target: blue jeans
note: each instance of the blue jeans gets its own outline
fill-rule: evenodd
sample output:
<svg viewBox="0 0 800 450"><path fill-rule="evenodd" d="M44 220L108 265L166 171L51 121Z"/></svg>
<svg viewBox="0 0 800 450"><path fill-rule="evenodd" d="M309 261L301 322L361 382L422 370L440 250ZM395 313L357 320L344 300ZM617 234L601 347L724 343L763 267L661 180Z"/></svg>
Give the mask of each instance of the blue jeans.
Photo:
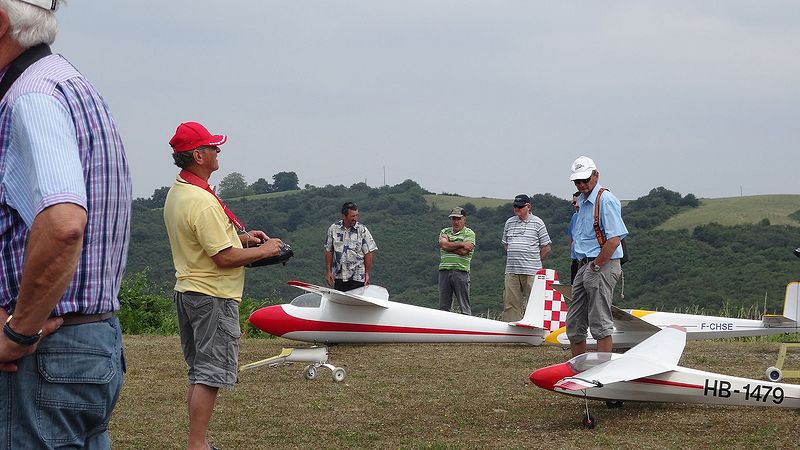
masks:
<svg viewBox="0 0 800 450"><path fill-rule="evenodd" d="M63 327L41 340L35 353L17 361L18 371L14 373L0 373L0 412L4 426L0 438L0 449L59 449L66 448L111 449L111 442L108 433L108 423L122 387L125 367L120 326L117 318L113 317L104 321Z"/></svg>

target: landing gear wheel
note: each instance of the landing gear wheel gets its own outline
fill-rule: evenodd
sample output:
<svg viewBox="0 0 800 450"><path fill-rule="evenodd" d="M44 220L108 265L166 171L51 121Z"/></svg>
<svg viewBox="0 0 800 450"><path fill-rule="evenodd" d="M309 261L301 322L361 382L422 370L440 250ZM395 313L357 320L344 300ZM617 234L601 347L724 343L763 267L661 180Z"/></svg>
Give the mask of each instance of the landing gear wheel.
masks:
<svg viewBox="0 0 800 450"><path fill-rule="evenodd" d="M588 429L594 429L597 423L597 420L594 415L590 413L585 413L587 414L584 414L581 421L583 428Z"/></svg>
<svg viewBox="0 0 800 450"><path fill-rule="evenodd" d="M608 408L621 408L623 405L623 401L619 400L607 400L605 403Z"/></svg>
<svg viewBox="0 0 800 450"><path fill-rule="evenodd" d="M304 377L308 380L312 380L316 378L317 376L317 372L316 368L312 365L310 365L305 368L303 373Z"/></svg>
<svg viewBox="0 0 800 450"><path fill-rule="evenodd" d="M769 381L776 382L780 381L782 378L782 372L779 368L775 367L769 367L766 371L766 376Z"/></svg>
<svg viewBox="0 0 800 450"><path fill-rule="evenodd" d="M338 383L338 382L342 382L345 378L346 377L346 373L345 369L341 368L337 368L332 371L332 376L334 381Z"/></svg>

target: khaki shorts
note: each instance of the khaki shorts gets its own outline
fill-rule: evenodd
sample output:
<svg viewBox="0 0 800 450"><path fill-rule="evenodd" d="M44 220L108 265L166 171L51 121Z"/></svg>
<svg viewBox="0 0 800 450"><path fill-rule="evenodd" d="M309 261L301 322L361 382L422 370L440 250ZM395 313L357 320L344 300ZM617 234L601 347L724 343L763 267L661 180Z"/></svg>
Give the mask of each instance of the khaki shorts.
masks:
<svg viewBox="0 0 800 450"><path fill-rule="evenodd" d="M235 300L219 298L196 292L175 292L174 297L176 305L181 342L183 353L188 367L188 384L200 384L212 387L225 388L233 388L236 382L238 369L239 338L241 334L239 322L239 304Z"/></svg>
<svg viewBox="0 0 800 450"><path fill-rule="evenodd" d="M618 259L614 259L603 265L600 272L595 272L590 269L591 264L585 264L578 269L573 285L573 299L569 305L566 319L567 335L571 343L575 344L585 341L587 337L587 327L589 328L594 339L599 340L611 335L614 328L611 307L614 288L621 275L621 266Z"/></svg>

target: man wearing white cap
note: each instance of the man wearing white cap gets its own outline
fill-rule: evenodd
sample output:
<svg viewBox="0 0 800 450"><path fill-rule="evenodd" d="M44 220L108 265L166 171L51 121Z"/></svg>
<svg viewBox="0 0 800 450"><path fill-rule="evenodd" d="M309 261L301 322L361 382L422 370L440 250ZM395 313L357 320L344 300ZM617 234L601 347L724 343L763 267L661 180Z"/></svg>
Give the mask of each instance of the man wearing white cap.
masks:
<svg viewBox="0 0 800 450"><path fill-rule="evenodd" d="M566 322L572 355L579 355L586 351L587 327L591 330L592 336L597 342L597 352L611 352L612 345L613 320L611 310L613 290L622 273L620 259L624 256L620 242L627 236L628 231L622 219L620 202L612 193L599 185L599 172L593 160L585 156L581 156L572 163L570 177L579 192L577 218L572 229L573 251L580 264L573 283L573 300L569 307ZM595 217L599 219L596 224Z"/></svg>

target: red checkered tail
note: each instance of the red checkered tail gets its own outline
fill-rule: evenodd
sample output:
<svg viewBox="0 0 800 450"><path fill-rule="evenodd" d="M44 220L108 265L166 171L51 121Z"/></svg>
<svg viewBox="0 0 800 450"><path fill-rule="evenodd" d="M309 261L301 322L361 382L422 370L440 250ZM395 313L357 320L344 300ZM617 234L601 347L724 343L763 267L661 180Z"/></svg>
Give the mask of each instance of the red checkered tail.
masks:
<svg viewBox="0 0 800 450"><path fill-rule="evenodd" d="M534 281L523 319L518 324L543 329L547 331L554 331L559 329L565 325L567 306L560 293L556 291L552 288L552 284L559 281L556 271L552 269L540 269L534 277Z"/></svg>

